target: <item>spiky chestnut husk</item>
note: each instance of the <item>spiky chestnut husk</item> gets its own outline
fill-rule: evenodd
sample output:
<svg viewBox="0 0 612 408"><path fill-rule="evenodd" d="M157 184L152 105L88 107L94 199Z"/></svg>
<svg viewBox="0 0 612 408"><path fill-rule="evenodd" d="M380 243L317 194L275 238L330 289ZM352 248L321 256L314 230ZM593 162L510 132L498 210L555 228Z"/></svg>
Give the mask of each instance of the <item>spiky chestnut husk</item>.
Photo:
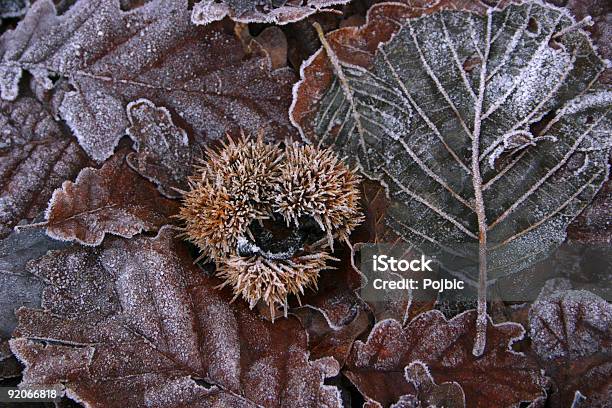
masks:
<svg viewBox="0 0 612 408"><path fill-rule="evenodd" d="M253 220L267 218L270 211L270 202L274 189L274 185L280 174L278 166L283 154L279 146L264 143L261 136L254 141L248 139L244 135L236 141L230 138L217 153L212 148L206 151L208 159L196 167L196 174L189 179L190 191L183 195L183 205L178 216L185 224L184 236L201 249L203 255L216 260L234 254L238 238L247 233L247 228Z"/></svg>
<svg viewBox="0 0 612 408"><path fill-rule="evenodd" d="M184 236L201 249L203 255L212 258L217 264L217 275L224 280L223 286L231 286L236 298L243 297L251 307L263 303L269 307L273 318L276 306L287 308L287 296L292 295L300 296L308 286L315 288L319 272L327 268L327 262L333 259L325 247L333 248L333 237L348 240L348 235L363 219L358 210L359 193L357 188L360 178L344 165L330 149L320 150L313 147L290 144L283 150L277 145L265 144L260 136L255 142L243 137L236 141L231 139L217 151L209 149L207 153L208 158L198 167L195 175L189 179L191 191L184 193L184 204L178 216L185 222ZM304 243L281 254L251 245L257 240L251 230L257 231L263 220L278 222L280 217L281 225L292 225L293 235L312 236L314 227L322 230L315 243ZM239 251L239 242L248 242L257 252ZM278 244L281 238L274 238Z"/></svg>
<svg viewBox="0 0 612 408"><path fill-rule="evenodd" d="M276 185L276 194L273 206L276 211L283 215L288 224L293 222L297 227L299 218L305 215L313 217L328 237L329 246L333 248L333 235L346 242L351 231L364 220L359 211L359 193L358 186L361 180L359 176L345 165L330 148L324 149L318 149L310 145L302 146L295 143L286 147L284 160L280 166L280 176L279 181Z"/></svg>

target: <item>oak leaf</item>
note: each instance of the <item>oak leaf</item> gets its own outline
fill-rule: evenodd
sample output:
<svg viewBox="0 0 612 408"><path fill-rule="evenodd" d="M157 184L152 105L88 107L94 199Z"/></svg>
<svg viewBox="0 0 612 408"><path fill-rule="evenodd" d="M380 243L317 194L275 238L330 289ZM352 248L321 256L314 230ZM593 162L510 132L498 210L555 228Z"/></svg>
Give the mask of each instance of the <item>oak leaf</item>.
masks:
<svg viewBox="0 0 612 408"><path fill-rule="evenodd" d="M491 324L487 326L488 347L480 358L472 355L472 341L476 329L474 311L465 312L448 321L440 311L433 310L421 314L404 327L399 322L389 319L378 323L371 332L366 342L356 341L344 372L366 398L386 406L395 402L403 396L417 396L421 400L435 397L428 392L440 392L442 387L446 391L434 398L440 398L444 395L457 401L458 386L444 383L457 383L464 392L467 407L509 407L518 405L522 401L530 401L544 398L545 378L540 374L538 366L532 358L512 350L511 345L524 337L523 327L515 323ZM413 364L424 366L435 383L425 381L428 377ZM405 375L411 377L411 382L407 382Z"/></svg>
<svg viewBox="0 0 612 408"><path fill-rule="evenodd" d="M271 137L291 128L287 115L290 93L289 85L294 76L288 69L272 71L267 56L247 55L238 39L224 32L221 26L198 27L190 23L187 0L155 0L125 12L121 10L119 0L86 0L77 2L59 17L52 0L43 0L34 3L16 29L5 33L0 38L0 91L3 99L14 99L18 93L18 83L25 69L46 89L57 88L60 93L60 115L68 124L87 153L98 162L110 156L129 123L126 113L127 103L143 98L165 107L182 120L182 124L201 144L223 137L226 132L242 128L250 132L262 130ZM62 86L54 85L51 76L67 81L72 89L65 92Z"/></svg>
<svg viewBox="0 0 612 408"><path fill-rule="evenodd" d="M66 241L76 241L82 244L95 246L101 243L106 233L110 233L128 238L144 231L155 231L163 225L173 222L170 217L178 212L179 204L175 201L162 197L152 183L141 177L129 167L125 159L127 151L123 150L117 153L99 169L87 168L82 170L74 182L66 181L54 192L45 215L47 234L53 238Z"/></svg>
<svg viewBox="0 0 612 408"><path fill-rule="evenodd" d="M338 363L331 358L308 361L306 334L295 318L280 319L273 324L260 318L242 302L230 303L232 294L215 288L219 282L204 275L193 262L182 242L173 238L174 231L164 227L155 238L135 237L129 240L118 238L106 240L101 248L75 247L51 253L31 265L32 272L46 282L42 310L23 308L18 311L19 324L10 348L26 366L21 385L64 383L69 397L88 406L105 408L132 406L165 407L208 407L212 406L243 407L297 407L340 406L338 389L323 384L323 380L338 373Z"/></svg>
<svg viewBox="0 0 612 408"><path fill-rule="evenodd" d="M45 208L52 193L65 180L74 178L80 169L90 164L89 160L78 144L52 116L45 106L34 98L22 97L12 101L0 101L0 126L2 133L0 140L0 238L8 236L15 225L23 219L32 220Z"/></svg>

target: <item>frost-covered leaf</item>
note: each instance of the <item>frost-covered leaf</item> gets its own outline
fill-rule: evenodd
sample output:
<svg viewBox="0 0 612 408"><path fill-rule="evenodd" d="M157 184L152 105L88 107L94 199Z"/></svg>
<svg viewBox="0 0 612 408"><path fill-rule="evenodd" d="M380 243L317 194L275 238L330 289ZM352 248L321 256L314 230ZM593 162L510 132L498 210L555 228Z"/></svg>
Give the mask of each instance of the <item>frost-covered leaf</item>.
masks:
<svg viewBox="0 0 612 408"><path fill-rule="evenodd" d="M26 229L19 232L14 232L0 241L0 337L9 338L17 323L14 312L18 308L22 306L35 307L40 306L40 299L42 288L42 282L26 270L26 263L43 255L49 250L63 248L68 244L52 240L40 229Z"/></svg>
<svg viewBox="0 0 612 408"><path fill-rule="evenodd" d="M0 22L2 18L9 18L22 16L27 10L30 5L30 0L0 0Z"/></svg>
<svg viewBox="0 0 612 408"><path fill-rule="evenodd" d="M12 353L10 349L8 340L4 340L0 338L0 380L8 378L18 377L21 373L21 367L19 363Z"/></svg>
<svg viewBox="0 0 612 408"><path fill-rule="evenodd" d="M22 97L10 102L0 100L0 238L7 236L18 222L23 219L33 219L45 208L52 193L65 180L74 178L80 169L90 163L78 145L77 141L68 135L42 104L33 98Z"/></svg>
<svg viewBox="0 0 612 408"><path fill-rule="evenodd" d="M447 382L439 385L435 383L427 367L424 363L416 361L412 363L405 368L405 379L415 387L418 401L423 407L465 408L465 396L461 387L457 382Z"/></svg>
<svg viewBox="0 0 612 408"><path fill-rule="evenodd" d="M381 180L387 187L391 203L387 211L387 224L407 241L431 256L437 255L454 273L473 282L483 275L493 279L523 269L546 254L564 240L568 223L588 204L607 177L610 145L612 90L594 85L604 65L593 49L587 35L574 25L574 20L564 11L534 1L478 14L444 10L415 19L407 19L392 39L380 45L381 33L397 32L397 23L382 7L382 15L371 19L364 28L330 36L330 45L302 68L303 80L297 86L291 115L305 137L316 143L334 145L341 154L355 159L368 177ZM347 45L362 39L364 53L352 51Z"/></svg>
<svg viewBox="0 0 612 408"><path fill-rule="evenodd" d="M360 309L353 320L336 329L332 328L325 315L322 311L309 307L298 308L290 312L297 317L308 333L308 342L311 358L333 357L342 367L351 350L353 344L356 339L370 328L370 320L368 314L365 309Z"/></svg>
<svg viewBox="0 0 612 408"><path fill-rule="evenodd" d="M161 193L170 198L177 198L181 195L175 189L188 190L187 179L192 173L194 161L202 155L200 147L190 140L186 132L174 124L169 111L163 107L157 107L151 102L145 99L141 99L128 104L127 113L130 125L127 129L127 133L134 142L135 153L130 153L126 158L129 165L140 174L156 184Z"/></svg>
<svg viewBox="0 0 612 408"><path fill-rule="evenodd" d="M290 70L271 71L268 58L257 55L246 55L239 40L218 26L200 27L191 24L187 0L155 0L128 11L122 11L118 0L80 0L59 17L51 0L39 0L33 5L15 30L6 32L0 39L0 88L3 99L14 99L18 92L18 81L25 69L45 88L53 87L51 75L67 80L73 89L63 93L59 108L60 113L72 129L83 147L92 158L101 161L109 157L128 125L126 107L129 102L144 98L166 108L182 120L180 126L193 133L200 143L223 137L228 130L236 131L240 128L253 132L263 129L270 138L290 128L287 111L290 95L289 83L294 79Z"/></svg>
<svg viewBox="0 0 612 408"><path fill-rule="evenodd" d="M606 407L612 399L612 305L594 294L585 291L561 290L546 294L542 294L529 310L530 333L534 350L547 374L553 377L554 391L551 395L551 406L594 407ZM576 400L581 400L586 397L582 404L572 405Z"/></svg>
<svg viewBox="0 0 612 408"><path fill-rule="evenodd" d="M235 21L245 23L258 23L287 24L301 20L319 11L324 10L330 6L348 3L352 0L229 0L202 0L194 5L192 16L192 23L199 25L206 25L212 22L220 20L227 16Z"/></svg>
<svg viewBox="0 0 612 408"><path fill-rule="evenodd" d="M522 401L532 401L544 396L543 386L545 382L536 363L529 357L511 350L511 344L524 336L523 327L515 323L489 324L487 328L488 346L483 356L475 357L472 353L473 337L475 333L475 312L465 312L448 321L440 311L429 311L418 316L405 327L395 320L385 320L375 326L365 343L357 341L347 365L345 373L365 397L386 406L395 402L402 396L411 395L416 396L426 388L425 378L419 375L419 371L413 372L414 364L418 363L427 368L435 384L458 383L465 393L466 407L507 407L516 406ZM405 373L418 380L418 387L406 380ZM455 386L443 385L452 389L449 395L456 395L458 390ZM403 372L407 366L410 373Z"/></svg>
<svg viewBox="0 0 612 408"><path fill-rule="evenodd" d="M337 389L323 384L324 378L337 374L339 366L332 358L308 361L306 334L295 318L280 319L273 324L260 318L242 302L230 303L231 293L215 289L219 281L205 277L193 262L182 242L173 238L174 231L164 227L156 238L136 237L129 240L118 238L106 240L101 248L75 247L51 253L32 265L32 272L47 283L43 296L43 310L21 308L18 312L19 326L10 347L26 366L22 385L65 383L69 396L87 406L104 407L250 407L300 407L339 406Z"/></svg>
<svg viewBox="0 0 612 408"><path fill-rule="evenodd" d="M127 151L122 149L112 157L100 169L86 168L81 171L74 182L66 181L54 192L45 215L47 220L46 226L48 235L58 240L75 241L87 245L99 245L107 232L128 238L143 231L154 231L166 224L171 224L171 216L177 213L179 204L175 201L162 197L153 184L141 177L130 168L125 159Z"/></svg>
<svg viewBox="0 0 612 408"><path fill-rule="evenodd" d="M598 193L593 201L570 225L568 229L568 237L573 240L585 243L612 243L612 218L610 214L612 214L612 182L608 180Z"/></svg>

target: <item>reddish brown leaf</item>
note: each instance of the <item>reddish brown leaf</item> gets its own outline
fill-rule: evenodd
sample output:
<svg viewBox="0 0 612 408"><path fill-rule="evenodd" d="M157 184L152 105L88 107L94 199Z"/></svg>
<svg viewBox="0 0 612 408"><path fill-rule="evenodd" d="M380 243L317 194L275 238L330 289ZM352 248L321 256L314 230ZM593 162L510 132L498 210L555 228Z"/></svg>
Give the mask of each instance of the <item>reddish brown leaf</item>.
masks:
<svg viewBox="0 0 612 408"><path fill-rule="evenodd" d="M44 209L54 189L60 186L63 181L75 177L80 169L89 164L86 156L75 140L67 135L41 103L32 98L24 97L11 102L0 101L0 127L2 131L0 142L0 238L7 236L18 222L23 219L33 219Z"/></svg>
<svg viewBox="0 0 612 408"><path fill-rule="evenodd" d="M187 179L192 173L192 167L196 159L200 157L202 153L200 147L190 140L186 132L174 124L169 111L163 107L157 107L150 101L143 98L128 104L127 115L131 126L127 128L127 132L134 142L135 153L130 153L127 157L127 161L131 168L157 185L161 193L170 198L178 198L181 194L175 189L188 190Z"/></svg>
<svg viewBox="0 0 612 408"><path fill-rule="evenodd" d="M205 25L222 19L228 15L232 20L243 23L263 23L286 24L301 20L321 10L337 4L344 4L350 2L349 0L265 0L256 2L252 0L223 0L220 2L213 0L202 0L194 6L192 17L192 23L200 25Z"/></svg>
<svg viewBox="0 0 612 408"><path fill-rule="evenodd" d="M547 374L552 376L554 388L551 397L551 406L583 407L608 407L612 397L612 305L601 298L587 291L562 290L550 293L543 293L532 306L529 313L530 331L534 350Z"/></svg>
<svg viewBox="0 0 612 408"><path fill-rule="evenodd" d="M418 395L425 383L421 380L418 393L413 384L409 384L404 377L404 368L418 362L425 365L436 384L455 382L464 390L467 407L509 407L518 405L522 401L529 401L543 398L545 380L534 361L527 356L510 350L512 343L522 338L524 333L522 326L512 323L493 325L491 321L487 326L487 346L483 356L475 357L472 353L473 339L475 332L475 312L469 310L448 321L440 311L429 311L418 316L404 328L396 320L385 320L377 324L370 334L366 343L356 342L346 367L346 374L365 397L386 406L395 402L403 395Z"/></svg>
<svg viewBox="0 0 612 408"><path fill-rule="evenodd" d="M360 309L357 315L352 321L337 329L331 328L329 323L321 311L307 307L292 310L292 314L296 315L308 333L308 343L312 358L320 358L331 356L343 366L351 350L353 344L356 339L370 328L370 320L368 314L364 309Z"/></svg>
<svg viewBox="0 0 612 408"><path fill-rule="evenodd" d="M75 182L65 181L61 188L54 192L46 212L47 224L47 234L56 239L78 242L87 245L99 245L107 232L128 238L143 231L154 231L163 225L171 222L170 217L178 212L179 203L162 197L152 183L142 178L129 167L125 160L127 150L122 150L115 155L99 169L85 168L79 174Z"/></svg>
<svg viewBox="0 0 612 408"><path fill-rule="evenodd" d="M55 87L49 77L53 73L70 84L73 90L61 91L59 112L72 129L85 150L92 158L101 161L109 157L128 125L126 107L129 102L142 98L150 100L158 106L163 106L182 119L179 125L189 132L201 143L221 138L228 132L242 128L250 132L262 130L270 137L291 129L287 115L291 91L289 86L295 77L288 69L272 71L267 56L247 55L238 39L218 26L201 27L191 24L187 0L168 1L154 0L127 12L122 11L118 0L99 1L89 0L79 1L59 17L51 0L44 0L34 3L16 30L5 33L0 41L0 88L4 99L14 99L18 93L18 82L25 69L48 90Z"/></svg>
<svg viewBox="0 0 612 408"><path fill-rule="evenodd" d="M19 325L10 347L26 366L22 385L65 383L70 397L92 407L235 407L300 407L339 406L339 395L335 387L323 385L324 378L338 374L338 364L331 358L308 362L307 337L296 318L279 319L273 324L260 318L241 301L230 304L231 293L213 288L220 282L206 277L192 262L183 243L173 238L174 232L164 227L156 238L137 237L130 240L117 238L105 241L104 246L96 248L74 247L51 253L32 265L32 272L48 283L43 296L43 311L23 308L18 311Z"/></svg>

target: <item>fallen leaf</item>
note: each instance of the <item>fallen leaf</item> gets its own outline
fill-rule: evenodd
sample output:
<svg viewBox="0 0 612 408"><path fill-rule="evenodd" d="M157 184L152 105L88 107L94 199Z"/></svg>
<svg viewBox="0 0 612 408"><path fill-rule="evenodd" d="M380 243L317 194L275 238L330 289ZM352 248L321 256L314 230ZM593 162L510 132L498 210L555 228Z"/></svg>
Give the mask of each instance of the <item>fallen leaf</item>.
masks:
<svg viewBox="0 0 612 408"><path fill-rule="evenodd" d="M219 2L215 0L202 0L194 5L191 19L194 24L201 25L206 25L229 16L232 20L243 23L267 23L283 25L301 20L322 10L328 10L330 6L349 3L351 0L265 0L261 1L243 0L223 0Z"/></svg>
<svg viewBox="0 0 612 408"><path fill-rule="evenodd" d="M610 145L612 90L595 83L604 65L594 51L588 35L575 26L575 21L563 10L533 2L478 14L447 10L404 21L400 31L385 29L385 19L379 28L375 19L370 29L363 28L357 33L397 32L391 40L377 47L374 56L353 51L347 55L336 51L325 41L325 50L334 72L333 76L304 66L291 113L303 136L315 143L334 146L338 153L357 163L367 177L383 182L392 200L385 221L397 234L420 251L439 260L455 276L473 284L517 272L538 261L564 241L568 224L587 206L608 176ZM486 286L484 282L479 293L479 327L473 353L482 354L485 344Z"/></svg>
<svg viewBox="0 0 612 408"><path fill-rule="evenodd" d="M30 6L30 0L2 0L0 3L0 21L4 18L10 18L19 17L23 15L27 10Z"/></svg>
<svg viewBox="0 0 612 408"><path fill-rule="evenodd" d="M0 126L1 130L0 147L0 238L6 237L20 220L25 219L31 220L45 208L54 189L60 186L64 180L73 179L81 168L91 164L76 141L56 122L43 104L30 97L22 97L10 102L0 100Z"/></svg>
<svg viewBox="0 0 612 408"><path fill-rule="evenodd" d="M395 320L384 320L374 327L365 343L356 341L344 372L366 398L386 406L395 402L402 396L417 396L427 388L422 376L412 373L411 378L420 378L418 386L406 381L404 369L416 363L426 367L433 380L442 387L443 383L458 383L464 392L467 407L515 407L522 401L530 401L545 397L543 387L546 382L534 360L528 356L511 350L512 344L524 336L523 327L515 323L506 323L495 325L490 322L487 326L487 347L482 357L476 357L471 353L475 328L475 311L465 312L448 321L440 311L432 310L419 315L405 327ZM451 388L451 395L457 395L457 386L443 385ZM437 389L429 383L431 392Z"/></svg>
<svg viewBox="0 0 612 408"><path fill-rule="evenodd" d="M10 349L8 340L0 339L0 380L17 377L21 374L21 367L19 363L15 357L12 353Z"/></svg>
<svg viewBox="0 0 612 408"><path fill-rule="evenodd" d="M170 217L178 212L179 203L162 197L152 183L142 178L129 167L125 159L127 151L123 150L116 154L99 169L86 168L81 171L74 182L66 181L54 192L45 215L47 220L46 225L47 234L53 238L65 241L75 241L85 245L99 246L107 233L129 238L143 231L155 231L164 225L172 222Z"/></svg>
<svg viewBox="0 0 612 408"><path fill-rule="evenodd" d="M87 153L98 162L108 158L129 125L126 110L127 103L143 98L165 108L181 119L180 125L193 135L200 144L221 138L229 131L237 131L241 128L249 132L263 131L270 139L291 129L287 115L293 73L288 69L272 71L267 56L246 55L239 40L232 35L224 32L220 26L199 27L190 23L187 0L155 0L125 12L121 10L118 0L101 1L93 0L79 1L59 17L51 0L42 0L34 3L16 29L5 33L0 39L0 87L2 99L13 99L17 96L19 79L25 69L46 89L54 87L50 75L69 82L72 90L62 92L59 109L61 116L70 127Z"/></svg>
<svg viewBox="0 0 612 408"><path fill-rule="evenodd" d="M572 222L568 228L568 238L582 243L601 244L612 243L612 222L610 222L610 214L612 214L612 182L607 181L595 197L592 203Z"/></svg>
<svg viewBox="0 0 612 408"><path fill-rule="evenodd" d="M563 290L548 290L542 294L532 306L529 312L530 334L534 351L547 374L553 377L553 391L551 395L551 406L584 407L605 407L609 405L612 392L612 305L603 299L587 291Z"/></svg>
<svg viewBox="0 0 612 408"><path fill-rule="evenodd" d="M43 284L40 280L27 271L26 266L27 262L38 258L50 250L66 247L66 243L56 241L46 236L42 229L27 229L20 232L14 232L0 241L0 338L9 338L17 323L14 311L21 306L36 307L40 306L40 301Z"/></svg>
<svg viewBox="0 0 612 408"><path fill-rule="evenodd" d="M439 385L435 383L426 365L421 362L413 362L405 368L405 377L408 382L412 383L416 390L417 398L418 402L424 407L465 408L465 396L461 387L457 382L447 382Z"/></svg>
<svg viewBox="0 0 612 408"><path fill-rule="evenodd" d="M49 385L61 382L65 384L68 396L88 406L109 408L130 406L167 407L207 407L211 406L238 407L299 407L340 406L338 389L323 384L323 380L338 373L338 363L331 358L308 361L307 337L296 318L279 319L273 324L260 318L242 302L230 303L231 293L215 289L219 281L205 277L193 262L182 242L173 238L174 231L164 227L156 238L136 237L129 240L114 237L98 248L76 247L54 252L32 264L32 272L47 283L43 296L43 310L23 308L18 311L19 325L10 348L26 366L21 387L36 384Z"/></svg>
<svg viewBox="0 0 612 408"><path fill-rule="evenodd" d="M325 315L322 311L309 307L304 307L293 309L291 313L297 317L308 333L308 342L311 358L316 359L326 357L333 357L342 367L348 357L354 342L359 336L367 332L370 327L370 321L369 316L365 309L360 309L353 320L336 329L332 328Z"/></svg>
<svg viewBox="0 0 612 408"><path fill-rule="evenodd" d="M135 153L130 153L126 159L131 168L157 185L160 192L170 198L177 198L181 196L178 190L188 191L187 178L192 174L195 161L202 156L201 148L191 140L183 129L175 125L169 111L165 108L156 106L150 101L143 98L128 104L127 114L130 125L127 129L127 133L134 142Z"/></svg>

